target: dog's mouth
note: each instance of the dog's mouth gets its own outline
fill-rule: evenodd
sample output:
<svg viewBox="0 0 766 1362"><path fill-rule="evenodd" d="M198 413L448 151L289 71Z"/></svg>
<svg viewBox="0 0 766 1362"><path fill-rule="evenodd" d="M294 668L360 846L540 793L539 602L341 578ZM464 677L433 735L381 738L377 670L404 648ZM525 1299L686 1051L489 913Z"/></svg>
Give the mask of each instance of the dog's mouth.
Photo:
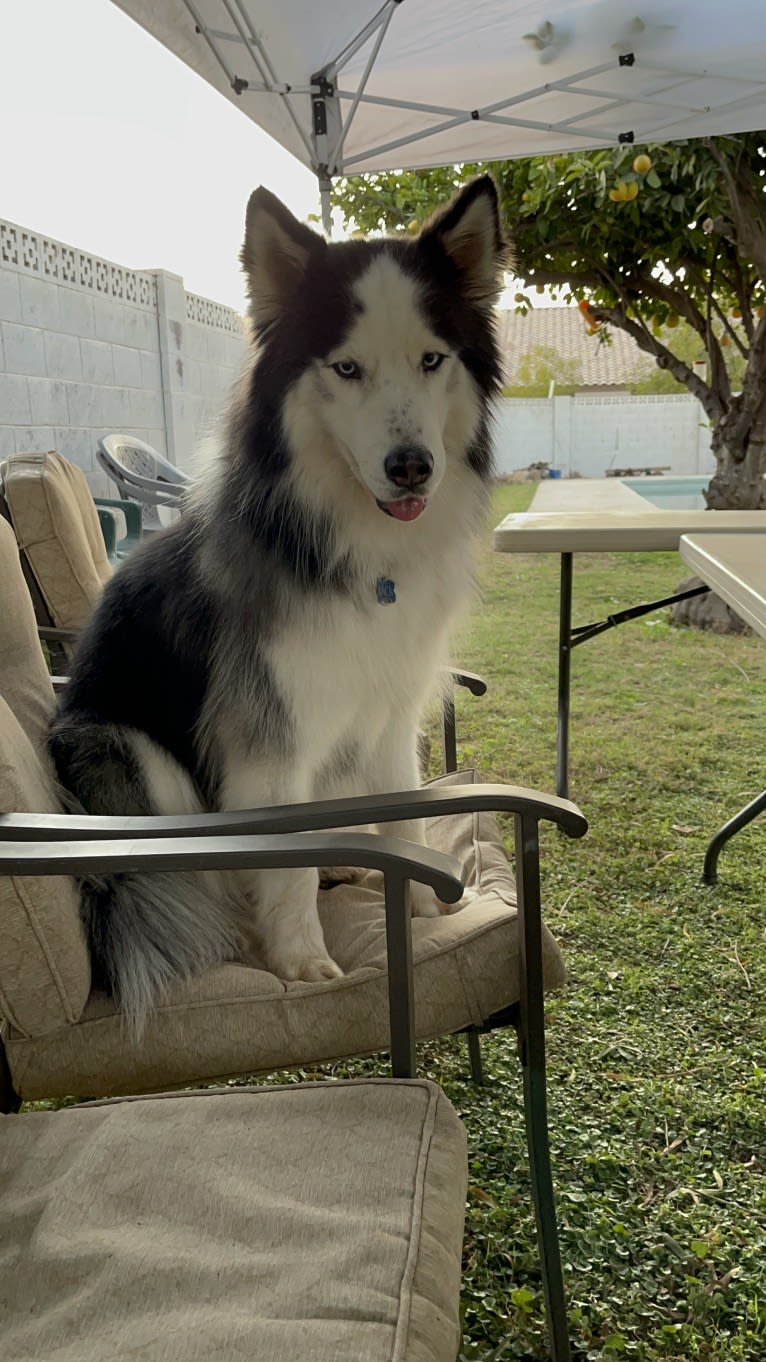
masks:
<svg viewBox="0 0 766 1362"><path fill-rule="evenodd" d="M376 504L384 513L401 522L411 522L417 519L427 507L427 497L409 495L389 501L383 501L376 498Z"/></svg>

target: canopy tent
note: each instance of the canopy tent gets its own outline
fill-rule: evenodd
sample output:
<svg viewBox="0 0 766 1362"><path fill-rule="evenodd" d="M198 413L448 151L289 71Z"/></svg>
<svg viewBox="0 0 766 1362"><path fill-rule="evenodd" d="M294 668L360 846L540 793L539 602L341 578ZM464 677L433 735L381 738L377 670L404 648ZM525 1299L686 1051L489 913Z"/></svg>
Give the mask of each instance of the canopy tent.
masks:
<svg viewBox="0 0 766 1362"><path fill-rule="evenodd" d="M318 175L325 192L333 175L545 154L629 142L669 141L766 127L766 23L763 0L556 0L550 7L537 0L252 0L113 0L119 6Z"/></svg>

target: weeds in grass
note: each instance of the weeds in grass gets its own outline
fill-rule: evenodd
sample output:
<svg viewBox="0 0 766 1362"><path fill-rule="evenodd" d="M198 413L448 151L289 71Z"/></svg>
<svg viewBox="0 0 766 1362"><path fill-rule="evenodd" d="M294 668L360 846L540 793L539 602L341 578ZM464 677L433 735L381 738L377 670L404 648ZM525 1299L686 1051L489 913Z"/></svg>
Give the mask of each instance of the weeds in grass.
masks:
<svg viewBox="0 0 766 1362"><path fill-rule="evenodd" d="M592 825L583 842L545 835L543 879L548 922L566 951L569 987L548 1005L551 1136L572 1334L582 1359L647 1361L755 1362L766 1354L766 819L754 824L723 851L716 888L700 885L702 859L709 834L765 785L766 643L755 637L723 637L670 628L665 611L590 641L573 656L570 789ZM483 1091L464 1085L464 1057L448 1043L430 1049L429 1065L465 1118L472 1154L464 1284L465 1362L546 1358L540 1280L527 1178L520 1087L512 1034L498 1033L483 1041L489 1085ZM462 754L491 778L553 789L558 558L491 554L482 563L482 600L460 646L460 662L486 676L491 686L484 701L459 700ZM669 594L686 571L675 553L575 557L574 622L591 622L618 608ZM495 519L526 504L527 488L501 488L496 495Z"/></svg>

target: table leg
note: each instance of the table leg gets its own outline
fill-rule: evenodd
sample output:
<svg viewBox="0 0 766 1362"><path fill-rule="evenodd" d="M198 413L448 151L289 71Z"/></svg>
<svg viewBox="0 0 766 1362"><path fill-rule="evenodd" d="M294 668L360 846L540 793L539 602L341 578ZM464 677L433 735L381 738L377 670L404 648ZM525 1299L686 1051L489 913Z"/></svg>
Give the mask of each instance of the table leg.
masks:
<svg viewBox="0 0 766 1362"><path fill-rule="evenodd" d="M703 883L711 885L717 882L717 863L720 852L727 841L766 809L766 791L763 792L724 824L712 838L706 851L702 879Z"/></svg>
<svg viewBox="0 0 766 1362"><path fill-rule="evenodd" d="M558 693L556 759L556 792L559 797L568 798L568 754L570 698L570 675L572 640L571 633L573 554L569 552L560 555L560 605L558 659Z"/></svg>

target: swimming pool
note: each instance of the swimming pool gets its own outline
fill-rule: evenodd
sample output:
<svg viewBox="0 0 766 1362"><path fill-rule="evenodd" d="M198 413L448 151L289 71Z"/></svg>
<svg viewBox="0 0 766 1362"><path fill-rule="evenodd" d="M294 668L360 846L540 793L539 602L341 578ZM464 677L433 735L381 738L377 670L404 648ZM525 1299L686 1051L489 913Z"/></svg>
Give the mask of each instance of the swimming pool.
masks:
<svg viewBox="0 0 766 1362"><path fill-rule="evenodd" d="M620 481L660 509L690 510L705 509L706 505L702 490L707 487L712 475L690 476L624 477Z"/></svg>

